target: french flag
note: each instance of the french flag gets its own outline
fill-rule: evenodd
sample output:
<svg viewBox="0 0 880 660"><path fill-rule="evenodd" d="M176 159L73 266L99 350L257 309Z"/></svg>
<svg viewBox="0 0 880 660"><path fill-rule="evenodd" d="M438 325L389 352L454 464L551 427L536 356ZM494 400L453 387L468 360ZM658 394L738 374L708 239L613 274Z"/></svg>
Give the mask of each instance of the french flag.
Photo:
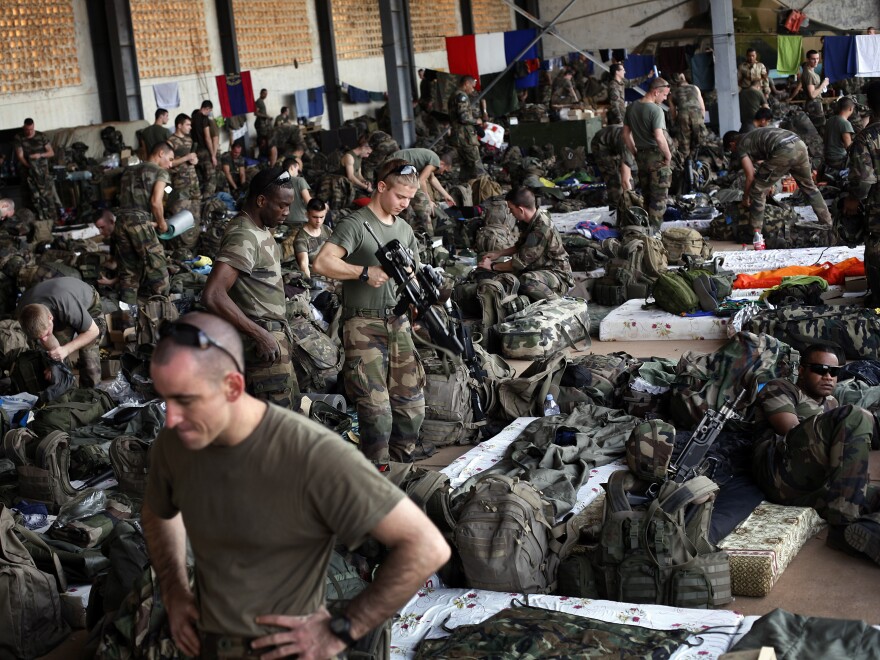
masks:
<svg viewBox="0 0 880 660"><path fill-rule="evenodd" d="M512 31L451 37L446 37L447 60L450 73L458 75L471 75L479 82L482 75L502 72L536 36L535 28ZM533 72L527 76L516 80L516 88L522 88L537 86L538 72ZM537 48L534 44L519 60L533 59L537 57Z"/></svg>

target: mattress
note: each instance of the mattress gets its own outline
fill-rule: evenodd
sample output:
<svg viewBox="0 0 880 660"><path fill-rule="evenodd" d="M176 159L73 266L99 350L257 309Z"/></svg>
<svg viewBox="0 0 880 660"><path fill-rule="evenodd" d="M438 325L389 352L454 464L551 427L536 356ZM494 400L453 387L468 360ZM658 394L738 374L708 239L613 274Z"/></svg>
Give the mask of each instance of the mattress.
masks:
<svg viewBox="0 0 880 660"><path fill-rule="evenodd" d="M612 226L617 226L616 213L607 206L603 207L593 207L567 213L551 213L552 224L561 233L575 233L575 229L578 223L583 222L605 223ZM661 231L676 227L688 227L704 233L708 231L711 221L710 219L697 219L693 220L664 221L661 226Z"/></svg>
<svg viewBox="0 0 880 660"><path fill-rule="evenodd" d="M747 250L722 251L714 252L713 256L724 258L723 269L737 273L754 273L789 266L807 266L825 262L838 263L852 257L864 260L864 246L858 246L854 248L843 246L829 247L799 248L780 250L765 250L761 251Z"/></svg>
<svg viewBox="0 0 880 660"><path fill-rule="evenodd" d="M743 616L735 612L722 610L692 610L655 605L637 605L608 601L544 595L524 595L464 589L447 589L426 587L419 590L401 610L393 623L392 631L391 656L397 658L412 658L419 643L423 638L436 638L445 636L444 627L452 629L461 625L479 623L518 601L532 606L584 616L608 622L635 625L655 629L674 629L685 628L695 633L687 642L696 646L684 646L671 656L677 660L707 660L716 658L728 650L732 637L742 622ZM697 634L711 628L710 633Z"/></svg>
<svg viewBox="0 0 880 660"><path fill-rule="evenodd" d="M727 327L730 319L714 316L684 317L675 315L656 307L644 309L645 299L632 299L624 303L609 313L600 323L599 341L687 340L727 339Z"/></svg>
<svg viewBox="0 0 880 660"><path fill-rule="evenodd" d="M766 596L784 571L806 542L826 525L813 508L804 507L791 507L762 502L748 518L720 543L719 547L727 551L730 558L732 589L734 595L760 597Z"/></svg>

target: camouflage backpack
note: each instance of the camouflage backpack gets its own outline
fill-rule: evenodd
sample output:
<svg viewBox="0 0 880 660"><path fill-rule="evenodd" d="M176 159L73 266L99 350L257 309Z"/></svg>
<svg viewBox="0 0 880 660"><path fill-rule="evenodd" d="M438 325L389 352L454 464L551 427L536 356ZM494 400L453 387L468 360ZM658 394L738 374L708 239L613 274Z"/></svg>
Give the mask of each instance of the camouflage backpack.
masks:
<svg viewBox="0 0 880 660"><path fill-rule="evenodd" d="M675 442L675 427L667 422L657 419L652 419L644 422L633 429L625 444L627 465L632 473L639 479L650 482L661 483L667 479L669 466Z"/></svg>
<svg viewBox="0 0 880 660"><path fill-rule="evenodd" d="M472 444L478 436L480 428L486 424L485 420L474 422L472 395L480 396L475 388L477 383L471 381L467 368L458 361L451 363L447 360L430 357L422 359L426 373L426 383L424 388L425 406L425 417L421 427L420 436L422 440L428 441L439 447L456 444Z"/></svg>
<svg viewBox="0 0 880 660"><path fill-rule="evenodd" d="M610 260L605 267L605 274L594 282L590 299L600 305L614 307L618 306L631 299L642 298L647 298L650 286L651 280L642 270L642 262L644 254L644 244L640 241L633 241L626 245L619 247L618 255Z"/></svg>
<svg viewBox="0 0 880 660"><path fill-rule="evenodd" d="M510 316L503 322L496 325L491 330L493 337L490 342L497 342L501 353L505 358L526 359L544 359L567 348L577 351L579 342L586 341L586 346L590 346L590 321L586 300L573 298L558 298L551 300L541 300Z"/></svg>
<svg viewBox="0 0 880 660"><path fill-rule="evenodd" d="M669 264L674 265L681 264L682 255L693 255L704 260L711 256L712 248L697 230L685 227L674 227L661 232L661 240L667 252Z"/></svg>
<svg viewBox="0 0 880 660"><path fill-rule="evenodd" d="M302 391L325 392L333 385L344 361L344 351L310 319L303 316L295 316L288 318L293 339L293 360L297 381Z"/></svg>
<svg viewBox="0 0 880 660"><path fill-rule="evenodd" d="M516 238L510 229L504 225L487 225L477 230L474 246L474 249L479 253L483 253L493 251L501 251L516 244Z"/></svg>
<svg viewBox="0 0 880 660"><path fill-rule="evenodd" d="M660 488L657 497L644 510L633 510L625 494L637 486L635 478L627 471L615 471L605 485L606 495L604 521L598 534L599 543L594 556L601 598L640 604L662 604L676 607L709 608L720 606L732 600L729 559L726 553L718 550L708 539L713 507L718 486L707 477L700 476L683 483L665 481Z"/></svg>
<svg viewBox="0 0 880 660"><path fill-rule="evenodd" d="M521 301L518 295L519 281L513 273L495 273L490 277L486 277L478 281L476 287L476 298L479 302L482 311L483 345L488 341L489 328L504 320Z"/></svg>
<svg viewBox="0 0 880 660"><path fill-rule="evenodd" d="M146 302L138 304L138 312L136 322L136 340L138 345L148 345L155 346L159 340L159 328L164 320L175 321L180 317L177 309L167 296L153 295Z"/></svg>
<svg viewBox="0 0 880 660"><path fill-rule="evenodd" d="M19 491L22 498L43 503L53 512L57 512L60 507L75 497L78 491L70 484L69 474L70 452L68 435L60 431L54 431L42 438L27 428L19 428L8 431L3 438L4 454L15 463L18 475Z"/></svg>
<svg viewBox="0 0 880 660"><path fill-rule="evenodd" d="M501 195L502 191L500 186L490 175L482 175L473 180L471 184L473 204L478 205L491 198Z"/></svg>
<svg viewBox="0 0 880 660"><path fill-rule="evenodd" d="M110 445L109 455L112 468L118 483L119 490L126 495L142 499L145 493L150 464L150 453L151 443L136 437L127 435L123 435L114 439Z"/></svg>
<svg viewBox="0 0 880 660"><path fill-rule="evenodd" d="M606 355L598 354L589 354L576 357L568 368L560 383L561 386L572 386L586 392L595 404L617 409L622 399L623 392L639 362L624 353ZM570 382L570 370L574 367L578 367L580 379L576 382Z"/></svg>
<svg viewBox="0 0 880 660"><path fill-rule="evenodd" d="M623 227L624 232L623 243L626 249L632 242L641 242L643 246L642 251L641 266L640 271L650 279L654 279L667 272L669 259L665 245L661 240L653 236L648 235L640 231L631 233L627 235L626 231L630 227Z"/></svg>
<svg viewBox="0 0 880 660"><path fill-rule="evenodd" d="M830 229L819 223L801 221L793 208L767 203L764 213L763 235L767 249L786 249L806 247L829 246L832 236Z"/></svg>

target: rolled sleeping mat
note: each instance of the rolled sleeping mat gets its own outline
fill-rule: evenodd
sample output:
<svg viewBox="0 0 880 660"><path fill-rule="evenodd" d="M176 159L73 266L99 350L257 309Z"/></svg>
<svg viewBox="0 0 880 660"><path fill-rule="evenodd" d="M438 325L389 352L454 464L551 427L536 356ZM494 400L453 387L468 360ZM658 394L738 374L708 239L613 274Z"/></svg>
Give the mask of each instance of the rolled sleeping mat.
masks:
<svg viewBox="0 0 880 660"><path fill-rule="evenodd" d="M335 394L324 394L308 392L302 394L303 397L313 401L321 401L333 407L342 412L346 412L347 408L347 403L343 395Z"/></svg>
<svg viewBox="0 0 880 660"><path fill-rule="evenodd" d="M195 223L193 214L188 210L182 210L165 220L168 226L167 231L159 235L159 238L166 240L179 236L193 227Z"/></svg>

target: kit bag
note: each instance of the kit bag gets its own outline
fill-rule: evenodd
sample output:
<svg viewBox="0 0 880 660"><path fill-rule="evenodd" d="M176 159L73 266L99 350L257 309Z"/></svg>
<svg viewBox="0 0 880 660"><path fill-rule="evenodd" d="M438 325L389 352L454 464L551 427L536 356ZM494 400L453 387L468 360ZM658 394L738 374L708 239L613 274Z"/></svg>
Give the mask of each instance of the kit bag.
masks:
<svg viewBox="0 0 880 660"><path fill-rule="evenodd" d="M24 500L43 502L52 512L57 512L60 507L75 497L79 492L71 485L69 477L70 453L68 434L60 431L52 431L42 439L31 430L23 428L9 430L4 436L3 445L5 456L15 463L18 475L19 493Z"/></svg>
<svg viewBox="0 0 880 660"><path fill-rule="evenodd" d="M701 259L707 259L711 256L712 248L697 230L686 227L674 227L661 232L661 240L666 249L669 263L673 265L681 264L681 258L683 254L693 255Z"/></svg>
<svg viewBox="0 0 880 660"><path fill-rule="evenodd" d="M492 405L489 409L489 416L500 421L512 421L518 417L543 415L543 405L547 394L560 395L560 381L568 364L567 353L560 352L544 360L536 360L524 371L515 378L502 381L493 381Z"/></svg>
<svg viewBox="0 0 880 660"><path fill-rule="evenodd" d="M479 253L491 252L503 250L512 246L516 243L516 237L510 228L505 225L494 224L492 225L487 224L476 231L474 249Z"/></svg>
<svg viewBox="0 0 880 660"><path fill-rule="evenodd" d="M613 472L606 485L605 515L594 556L601 597L611 600L641 604L656 604L692 608L716 607L730 602L732 597L728 556L709 542L708 536L714 501L719 486L706 477L700 476L683 483L668 481L661 486L657 496L643 509L631 509L626 493L637 485L635 478L627 471Z"/></svg>
<svg viewBox="0 0 880 660"><path fill-rule="evenodd" d="M653 286L653 297L656 304L663 310L673 314L680 315L694 312L700 308L700 301L692 286L689 278L679 271L669 271L659 277Z"/></svg>
<svg viewBox="0 0 880 660"><path fill-rule="evenodd" d="M660 483L666 480L674 446L676 429L673 425L659 419L652 419L642 423L632 430L625 444L626 460L630 471L638 478L645 481Z"/></svg>
<svg viewBox="0 0 880 660"><path fill-rule="evenodd" d="M145 493L150 465L150 453L151 443L133 436L124 435L116 438L111 442L109 451L111 465L117 480L119 490L128 496L142 499Z"/></svg>
<svg viewBox="0 0 880 660"><path fill-rule="evenodd" d="M34 417L28 426L39 436L44 436L52 431L58 430L68 433L75 429L96 423L102 415L116 407L116 403L106 391L92 388L77 388L70 391L59 399L34 410Z"/></svg>
<svg viewBox="0 0 880 660"><path fill-rule="evenodd" d="M421 427L420 436L423 441L428 441L437 446L473 443L477 438L480 428L486 421L474 422L471 393L473 384L464 364L436 358L422 358L426 374L425 397L425 417Z"/></svg>
<svg viewBox="0 0 880 660"><path fill-rule="evenodd" d="M301 391L324 392L334 384L344 361L344 351L311 320L302 316L293 316L288 318L293 340L293 362L298 384Z"/></svg>
<svg viewBox="0 0 880 660"><path fill-rule="evenodd" d="M136 325L136 337L138 345L150 345L155 346L159 340L159 328L163 321L176 321L179 317L178 310L167 296L155 295L138 305L138 313Z"/></svg>
<svg viewBox="0 0 880 660"><path fill-rule="evenodd" d="M566 348L570 348L576 351L585 346L578 347L579 342L586 341L586 346L590 345L590 320L586 300L575 298L559 298L551 300L541 300L510 316L503 322L492 327L493 339L497 344L503 357L518 359L544 359Z"/></svg>
<svg viewBox="0 0 880 660"><path fill-rule="evenodd" d="M608 262L605 267L605 274L594 282L591 294L591 300L600 305L614 307L618 306L631 299L647 297L651 280L643 271L643 263L645 244L640 240L616 246L617 255Z"/></svg>
<svg viewBox="0 0 880 660"><path fill-rule="evenodd" d="M499 273L489 277L481 279L476 286L476 297L481 307L482 313L482 328L486 331L496 324L501 322L521 304L520 296L518 296L519 284L518 278L511 273ZM485 342L489 337L484 337Z"/></svg>

